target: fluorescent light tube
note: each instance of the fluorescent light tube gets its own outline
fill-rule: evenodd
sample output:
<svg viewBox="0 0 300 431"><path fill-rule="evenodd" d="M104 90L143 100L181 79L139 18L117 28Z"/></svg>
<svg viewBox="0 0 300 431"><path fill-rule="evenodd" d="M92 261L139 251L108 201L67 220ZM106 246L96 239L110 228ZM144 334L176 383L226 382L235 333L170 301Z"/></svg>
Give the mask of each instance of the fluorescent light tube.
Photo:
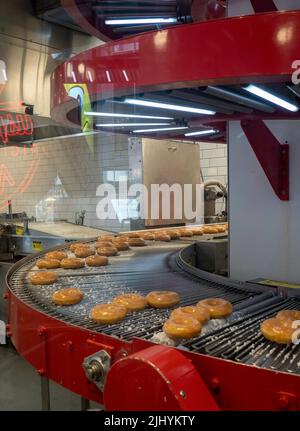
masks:
<svg viewBox="0 0 300 431"><path fill-rule="evenodd" d="M159 24L178 23L177 18L130 18L126 19L111 19L105 20L105 24L108 25L120 25L141 24Z"/></svg>
<svg viewBox="0 0 300 431"><path fill-rule="evenodd" d="M74 71L72 71L71 75L72 73L72 75L73 80L76 84L77 82L76 76Z"/></svg>
<svg viewBox="0 0 300 431"><path fill-rule="evenodd" d="M186 129L189 127L171 127L169 128L164 128L152 129L136 130L132 131L135 133L139 133L156 132L162 132L166 131L179 130Z"/></svg>
<svg viewBox="0 0 300 431"><path fill-rule="evenodd" d="M8 81L6 70L4 67L2 70L4 81Z"/></svg>
<svg viewBox="0 0 300 431"><path fill-rule="evenodd" d="M174 120L174 118L169 117L153 116L149 115L129 114L112 113L96 112L85 112L85 115L90 116L108 117L125 118L135 118L148 119L167 120Z"/></svg>
<svg viewBox="0 0 300 431"><path fill-rule="evenodd" d="M129 78L127 73L125 69L123 70L122 71L122 72L124 76L126 81L129 82Z"/></svg>
<svg viewBox="0 0 300 431"><path fill-rule="evenodd" d="M299 107L279 97L274 95L269 92L262 89L254 85L250 85L244 88L244 89L249 92L270 102L290 111L295 112L299 111Z"/></svg>
<svg viewBox="0 0 300 431"><path fill-rule="evenodd" d="M124 103L140 106L156 108L161 109L171 110L184 112L200 114L209 115L214 115L217 113L214 111L212 111L204 109L190 107L186 106L176 105L158 102L153 101L149 101L140 99L126 98Z"/></svg>
<svg viewBox="0 0 300 431"><path fill-rule="evenodd" d="M208 130L202 130L202 131L186 133L185 136L194 136L207 135L212 134L217 132L216 130L212 129Z"/></svg>
<svg viewBox="0 0 300 431"><path fill-rule="evenodd" d="M95 126L100 127L127 127L134 126L132 127L147 126L167 126L170 124L168 123L109 123L107 124L98 124Z"/></svg>

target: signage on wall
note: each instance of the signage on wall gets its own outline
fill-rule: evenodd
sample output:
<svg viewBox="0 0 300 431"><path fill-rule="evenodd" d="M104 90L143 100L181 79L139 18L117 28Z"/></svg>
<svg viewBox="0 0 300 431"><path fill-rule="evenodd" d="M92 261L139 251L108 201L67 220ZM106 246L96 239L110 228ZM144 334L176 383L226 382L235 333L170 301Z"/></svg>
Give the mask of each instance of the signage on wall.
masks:
<svg viewBox="0 0 300 431"><path fill-rule="evenodd" d="M30 116L25 114L16 114L8 113L3 115L0 110L0 140L3 145L9 143L11 137L15 137L24 136L29 137L33 135L33 124L32 120Z"/></svg>
<svg viewBox="0 0 300 431"><path fill-rule="evenodd" d="M14 139L21 143L23 141L18 137L25 137L27 138L33 135L33 124L32 119L30 115L14 112L20 110L24 105L22 101L0 102L0 144L7 144ZM8 81L8 74L5 61L0 59L0 95L2 94Z"/></svg>

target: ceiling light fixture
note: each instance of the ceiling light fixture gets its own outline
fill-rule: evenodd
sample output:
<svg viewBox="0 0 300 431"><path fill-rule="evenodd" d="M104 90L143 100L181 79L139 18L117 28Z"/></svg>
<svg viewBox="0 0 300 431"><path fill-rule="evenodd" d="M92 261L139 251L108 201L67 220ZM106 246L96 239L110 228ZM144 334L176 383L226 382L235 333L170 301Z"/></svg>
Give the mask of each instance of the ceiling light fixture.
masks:
<svg viewBox="0 0 300 431"><path fill-rule="evenodd" d="M126 104L130 104L140 106L156 108L161 109L171 110L191 113L209 115L214 115L217 113L214 111L199 108L195 108L187 106L175 105L171 104L152 101L142 100L143 99L126 98L125 101Z"/></svg>
<svg viewBox="0 0 300 431"><path fill-rule="evenodd" d="M122 71L122 72L124 76L126 81L129 82L129 78L127 73L125 69L123 70Z"/></svg>
<svg viewBox="0 0 300 431"><path fill-rule="evenodd" d="M136 130L132 131L135 133L139 133L156 132L162 132L166 131L181 130L189 128L187 127L171 127L169 128L164 128L152 129Z"/></svg>
<svg viewBox="0 0 300 431"><path fill-rule="evenodd" d="M186 133L185 136L195 136L208 135L216 133L217 131L213 129L208 129L210 130L202 130L202 131Z"/></svg>
<svg viewBox="0 0 300 431"><path fill-rule="evenodd" d="M97 112L85 112L85 115L90 116L108 117L125 118L135 118L148 119L167 120L175 120L171 117L167 117L155 116L148 115L130 114L113 113Z"/></svg>
<svg viewBox="0 0 300 431"><path fill-rule="evenodd" d="M98 124L95 126L100 127L127 127L152 126L167 126L170 124L168 123L108 123L106 124Z"/></svg>
<svg viewBox="0 0 300 431"><path fill-rule="evenodd" d="M72 75L73 80L76 84L77 82L76 76L74 71L72 71L71 75L72 73Z"/></svg>
<svg viewBox="0 0 300 431"><path fill-rule="evenodd" d="M295 112L299 111L299 107L269 92L264 90L261 88L254 85L249 85L246 87L244 87L245 90L272 103L290 111Z"/></svg>
<svg viewBox="0 0 300 431"><path fill-rule="evenodd" d="M126 19L109 19L105 20L105 24L108 25L116 25L147 24L161 24L178 23L177 18L130 18Z"/></svg>

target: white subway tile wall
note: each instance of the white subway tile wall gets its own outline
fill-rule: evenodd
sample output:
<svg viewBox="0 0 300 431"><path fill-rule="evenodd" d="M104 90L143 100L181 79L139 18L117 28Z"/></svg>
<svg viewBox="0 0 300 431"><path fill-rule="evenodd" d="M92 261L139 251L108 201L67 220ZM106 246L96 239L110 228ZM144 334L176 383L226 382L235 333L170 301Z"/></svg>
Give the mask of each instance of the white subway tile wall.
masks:
<svg viewBox="0 0 300 431"><path fill-rule="evenodd" d="M228 182L227 167L227 144L200 143L200 164L204 181L217 180L226 186ZM219 199L216 203L216 211L220 212L225 209L225 204L224 199Z"/></svg>
<svg viewBox="0 0 300 431"><path fill-rule="evenodd" d="M128 174L128 141L126 136L102 133L94 137L94 150L91 151L84 137L77 137L46 141L36 144L39 156L34 155L29 152L25 155L21 154L16 158L13 153L14 149L0 148L0 162L4 161L7 168L13 175L16 183L22 179L28 170L34 158L39 158L38 167L28 187L24 192L15 195L13 201L13 212L25 211L28 215L42 219L46 216L75 222L75 213L86 209L85 225L93 227L117 231L128 229L128 223L117 220L98 220L96 213L96 207L100 198L96 196L97 187L103 182L107 171L121 171Z"/></svg>
<svg viewBox="0 0 300 431"><path fill-rule="evenodd" d="M36 144L37 151L33 152L20 150L13 148L0 148L0 163L4 162L8 170L13 173L16 184L22 180L34 159L38 158L39 162L37 170L33 176L29 186L24 192L15 195L13 201L13 212L25 211L28 215L42 219L46 216L75 222L75 213L86 209L85 225L114 231L127 230L129 226L128 221L112 220L98 220L96 213L96 206L100 199L96 195L97 186L111 178L113 180L128 173L129 166L128 155L128 141L126 136L101 133L94 138L94 151L91 151L84 137L77 137L46 141ZM227 146L208 143L202 143L200 147L201 166L204 180L217 179L227 186ZM217 211L224 209L224 202L220 199L217 203Z"/></svg>

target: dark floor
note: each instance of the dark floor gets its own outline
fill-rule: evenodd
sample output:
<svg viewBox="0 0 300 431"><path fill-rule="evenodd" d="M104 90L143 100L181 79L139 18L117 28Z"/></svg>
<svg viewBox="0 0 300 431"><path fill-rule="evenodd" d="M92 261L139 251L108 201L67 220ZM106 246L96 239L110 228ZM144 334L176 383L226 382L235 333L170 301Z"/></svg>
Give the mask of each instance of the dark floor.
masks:
<svg viewBox="0 0 300 431"><path fill-rule="evenodd" d="M41 410L41 392L40 377L36 372L16 351L12 345L0 345L0 411L8 410L12 411L19 410L23 411L30 410ZM77 411L81 410L81 398L78 396L51 382L50 385L50 396L51 410L58 410ZM3 299L5 275L10 266L7 264L0 263L0 320L7 321L6 308L6 303ZM91 408L100 409L98 405L91 403Z"/></svg>

